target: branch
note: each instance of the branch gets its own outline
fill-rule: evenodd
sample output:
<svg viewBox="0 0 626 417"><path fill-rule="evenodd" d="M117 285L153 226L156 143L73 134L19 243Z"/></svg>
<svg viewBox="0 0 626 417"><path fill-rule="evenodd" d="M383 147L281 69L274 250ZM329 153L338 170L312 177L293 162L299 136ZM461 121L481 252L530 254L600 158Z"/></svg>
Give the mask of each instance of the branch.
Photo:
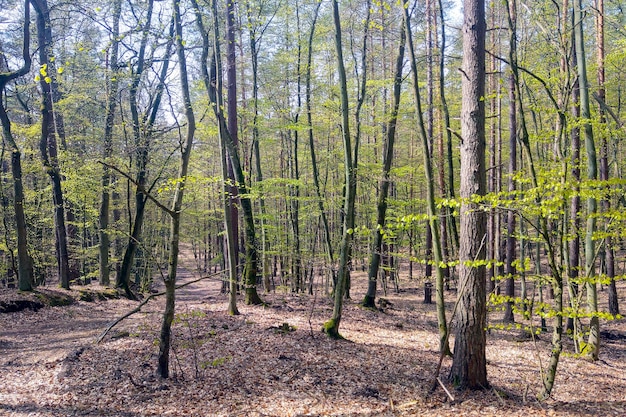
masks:
<svg viewBox="0 0 626 417"><path fill-rule="evenodd" d="M117 167L113 165L106 163L102 161L96 161L104 166L117 172L134 184L138 188L136 189L142 193L158 207L164 211L171 216L175 214L174 210L169 208L160 202L153 196L150 193L150 191L145 189L145 186L141 185L128 174L124 172Z"/></svg>
<svg viewBox="0 0 626 417"><path fill-rule="evenodd" d="M122 316L118 318L109 324L106 329L102 332L96 341L96 344L99 344L109 332L109 331L123 320L140 311L144 305L146 305L151 299L167 294L163 291L158 293L152 294L144 300L136 307ZM195 279L175 287L175 290L180 289L203 280L212 278L223 273L223 271L219 272Z"/></svg>

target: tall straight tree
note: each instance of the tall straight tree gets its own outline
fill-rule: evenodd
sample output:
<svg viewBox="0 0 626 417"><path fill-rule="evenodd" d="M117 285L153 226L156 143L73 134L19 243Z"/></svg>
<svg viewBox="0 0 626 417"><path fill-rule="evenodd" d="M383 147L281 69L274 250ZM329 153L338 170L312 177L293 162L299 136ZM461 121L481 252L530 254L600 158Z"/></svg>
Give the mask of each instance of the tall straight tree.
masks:
<svg viewBox="0 0 626 417"><path fill-rule="evenodd" d="M595 0L596 10L597 73L598 89L597 96L600 103L606 103L605 72L605 39L604 8L604 0ZM615 279L615 251L613 247L613 240L610 235L605 238L604 245L604 263L606 270L606 275L609 280L608 289L608 301L609 313L613 315L619 315L619 308L618 297ZM600 162L600 180L604 181L608 181L609 177L609 163L608 159L609 149L607 134L602 135ZM611 210L611 205L610 196L608 195L602 199L601 204L602 211L606 213ZM606 116L603 104L601 104L599 109L600 123L606 124Z"/></svg>
<svg viewBox="0 0 626 417"><path fill-rule="evenodd" d="M445 311L444 296L444 278L442 264L443 260L442 251L441 240L439 236L439 220L437 216L435 201L434 178L434 172L428 136L422 114L421 99L419 89L417 62L415 54L411 29L409 12L407 0L404 0L404 18L409 50L413 85L413 92L416 104L416 111L418 128L422 139L424 159L424 171L426 180L427 192L427 211L429 218L428 225L432 235L432 245L436 276L436 280L435 285L438 323L440 343L439 349L442 354L449 354L448 333Z"/></svg>
<svg viewBox="0 0 626 417"><path fill-rule="evenodd" d="M113 20L111 34L109 62L109 69L106 80L106 90L107 94L106 105L105 128L103 140L103 158L106 163L112 154L112 142L119 81L118 67L119 35L119 26L121 11L121 0L115 0L113 4ZM101 199L99 215L99 233L100 237L99 248L99 281L101 285L109 285L110 281L110 263L109 258L110 240L108 228L109 224L110 200L110 185L111 179L110 170L107 165L103 165Z"/></svg>
<svg viewBox="0 0 626 417"><path fill-rule="evenodd" d="M33 287L33 262L28 250L27 227L24 209L24 190L22 180L21 152L12 134L10 119L4 105L3 94L8 83L27 74L30 70L32 61L30 55L30 0L25 0L24 7L23 44L22 52L23 62L22 67L15 71L10 71L0 63L0 121L2 125L4 141L11 153L11 171L13 179L14 199L14 210L16 226L18 262L18 288L22 291L31 291Z"/></svg>
<svg viewBox="0 0 626 417"><path fill-rule="evenodd" d="M368 273L368 289L363 301L363 306L372 308L375 307L375 301L377 286L377 280L381 259L381 254L386 216L388 195L391 181L390 174L394 152L394 147L403 76L402 77L406 40L406 32L403 27L401 31L397 57L393 88L393 104L388 122L383 149L383 162L382 177L380 181L380 189L377 204L377 220L375 233L370 258ZM406 24L403 19L402 26Z"/></svg>
<svg viewBox="0 0 626 417"><path fill-rule="evenodd" d="M174 318L175 308L175 295L180 237L180 224L184 191L187 178L188 168L195 131L195 118L192 106L187 70L183 33L179 0L173 0L174 22L177 54L180 77L180 85L183 101L185 118L187 122L185 135L179 139L179 144L181 153L179 170L171 209L169 213L170 217L170 244L168 264L168 271L165 282L166 303L160 333L158 368L157 372L163 378L167 378L169 374L169 354L171 342L171 326Z"/></svg>
<svg viewBox="0 0 626 417"><path fill-rule="evenodd" d="M484 195L486 190L485 157L485 43L486 29L484 0L464 0L464 19L462 33L463 44L462 83L461 134L463 139L461 150L460 196L462 200L460 213L459 282L459 306L455 320L457 324L456 328L453 361L449 378L460 388L481 389L488 387L486 364L486 298L485 267L483 263L485 256L485 243L486 221L485 213L471 198Z"/></svg>
<svg viewBox="0 0 626 417"><path fill-rule="evenodd" d="M253 210L248 188L246 183L243 169L237 146L228 126L226 117L223 112L223 98L221 88L222 84L221 79L221 57L219 45L220 41L218 28L217 7L215 0L212 3L214 30L214 60L211 66L211 78L207 88L210 102L217 120L221 143L226 150L228 158L232 167L244 221L245 253L244 273L245 303L249 304L258 305L263 303L257 292L258 252ZM234 234L236 226L232 217L232 210L230 210L231 216L231 224L233 236L229 245L231 248L237 241ZM233 255L228 254L229 258L233 260ZM205 45L206 40L202 40ZM234 65L234 62L229 64Z"/></svg>
<svg viewBox="0 0 626 417"><path fill-rule="evenodd" d="M339 252L339 269L334 294L334 305L331 319L324 323L323 331L332 338L340 338L339 329L342 313L343 303L349 271L348 266L350 259L350 245L355 223L356 177L356 170L349 124L349 105L346 73L343 55L341 22L337 0L333 0L332 5L335 34L334 38L336 51L340 93L341 98L342 134L344 153L344 172L345 178L342 235Z"/></svg>
<svg viewBox="0 0 626 417"><path fill-rule="evenodd" d="M40 66L39 75L42 98L41 113L41 134L39 146L42 161L45 169L51 180L54 206L55 232L59 279L61 287L69 290L70 284L70 276L69 257L65 216L65 206L62 185L62 177L59 165L57 139L55 124L52 91L52 79L55 75L50 65L50 59L53 55L52 50L52 31L49 8L46 0L33 0L32 3L37 13L37 35L39 47L39 56Z"/></svg>
<svg viewBox="0 0 626 417"><path fill-rule="evenodd" d="M135 160L137 172L135 179L136 184L135 199L135 214L131 232L120 269L116 277L116 287L123 288L129 298L134 298L129 286L130 275L136 253L140 243L147 197L143 191L147 182L148 137L146 137L151 127L142 132L142 127L138 107L138 92L145 65L146 50L150 32L154 2L153 0L148 0L145 18L142 21L141 29L142 35L139 49L129 88L129 103L131 114L133 136L135 148ZM169 59L167 59L164 66L168 65ZM157 104L154 108L159 108Z"/></svg>
<svg viewBox="0 0 626 417"><path fill-rule="evenodd" d="M575 46L577 57L577 67L579 82L581 119L587 156L587 179L593 181L597 179L597 164L595 144L591 122L589 91L589 85L587 75L584 42L583 17L582 0L574 0L574 23ZM585 259L585 273L588 310L591 316L589 334L585 354L592 360L598 360L600 338L599 319L597 315L598 309L595 263L596 256L595 249L595 242L593 237L596 227L597 200L593 195L587 198L587 219L584 249Z"/></svg>
<svg viewBox="0 0 626 417"><path fill-rule="evenodd" d="M508 17L509 41L509 61L512 67L508 78L509 108L509 166L508 191L512 197L516 189L516 181L514 177L517 170L517 113L518 109L517 100L517 82L516 78L517 62L517 4L516 0L507 0L506 2ZM513 299L515 296L515 279L516 271L515 264L517 240L515 236L516 230L516 213L510 209L507 213L506 250L505 254L506 264L505 294L508 298L505 304L504 318L504 322L509 323L514 322L513 306L514 304Z"/></svg>

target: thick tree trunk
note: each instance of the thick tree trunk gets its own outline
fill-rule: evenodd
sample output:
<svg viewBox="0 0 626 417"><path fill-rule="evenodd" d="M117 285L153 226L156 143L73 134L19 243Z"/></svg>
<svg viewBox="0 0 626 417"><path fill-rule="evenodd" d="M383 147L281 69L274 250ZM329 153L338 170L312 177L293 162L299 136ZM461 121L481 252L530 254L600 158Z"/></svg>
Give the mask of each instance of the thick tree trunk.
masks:
<svg viewBox="0 0 626 417"><path fill-rule="evenodd" d="M483 0L464 0L462 84L461 133L463 140L461 147L461 180L460 195L464 202L461 207L461 215L459 256L460 260L459 293L460 300L456 319L456 332L454 354L450 378L458 387L474 389L484 389L488 387L485 350L486 344L486 333L485 266L480 264L485 258L485 213L474 203L469 202L471 197L484 195L486 187L485 172L485 109L484 105L485 77L485 5Z"/></svg>

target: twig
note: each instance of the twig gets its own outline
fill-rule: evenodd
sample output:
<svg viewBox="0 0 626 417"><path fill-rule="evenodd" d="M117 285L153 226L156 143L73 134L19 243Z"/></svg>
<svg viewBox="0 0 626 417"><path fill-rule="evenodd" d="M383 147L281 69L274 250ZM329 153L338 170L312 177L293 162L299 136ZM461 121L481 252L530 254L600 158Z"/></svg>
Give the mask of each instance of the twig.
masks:
<svg viewBox="0 0 626 417"><path fill-rule="evenodd" d="M454 397L452 395L445 385L443 383L439 377L436 378L437 381L443 389L453 403L455 401Z"/></svg>
<svg viewBox="0 0 626 417"><path fill-rule="evenodd" d="M107 327L101 334L96 341L96 344L99 344L113 327L114 327L122 321L132 315L140 311L144 305L146 305L151 299L167 294L163 290L162 292L151 294L136 307L122 316L110 323ZM222 271L216 273L193 280L177 286L176 285L175 290L179 289L206 279L208 279L221 274Z"/></svg>

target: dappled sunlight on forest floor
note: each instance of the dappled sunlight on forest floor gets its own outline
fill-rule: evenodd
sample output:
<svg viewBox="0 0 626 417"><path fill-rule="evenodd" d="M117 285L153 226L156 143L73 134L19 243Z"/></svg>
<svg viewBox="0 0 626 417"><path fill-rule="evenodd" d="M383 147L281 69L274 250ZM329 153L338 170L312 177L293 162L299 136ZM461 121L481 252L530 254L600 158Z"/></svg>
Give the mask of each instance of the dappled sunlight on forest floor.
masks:
<svg viewBox="0 0 626 417"><path fill-rule="evenodd" d="M0 416L372 416L543 415L626 416L626 319L603 324L601 360L593 364L571 355L571 342L567 340L555 387L552 398L540 404L534 399L541 389L540 368L547 365L551 335L545 332L536 338L522 337L518 331L492 330L487 337L488 375L492 388L479 392L459 392L445 379L452 359L444 359L440 377L454 397L453 401L440 386L429 395L439 357L435 305L424 305L420 281L400 281L400 293L388 292L384 311L363 310L357 302L365 291L366 277L360 273L352 275L354 300L347 301L340 330L346 340L332 341L320 333L321 325L331 314L332 302L321 293L313 296L281 292L263 295L266 307L238 305L241 315L233 317L227 315L226 295L220 294L220 282L205 280L180 290L174 328L170 379L164 381L155 376L162 299L157 299L113 329L99 345L93 342L109 322L137 305L124 299L89 302L81 301L65 307L48 307L0 315ZM193 275L187 271L181 281L190 279ZM449 292L446 296L452 301L456 294Z"/></svg>

